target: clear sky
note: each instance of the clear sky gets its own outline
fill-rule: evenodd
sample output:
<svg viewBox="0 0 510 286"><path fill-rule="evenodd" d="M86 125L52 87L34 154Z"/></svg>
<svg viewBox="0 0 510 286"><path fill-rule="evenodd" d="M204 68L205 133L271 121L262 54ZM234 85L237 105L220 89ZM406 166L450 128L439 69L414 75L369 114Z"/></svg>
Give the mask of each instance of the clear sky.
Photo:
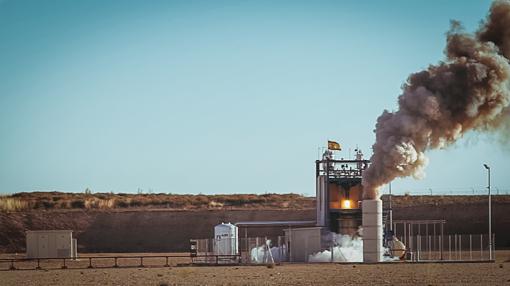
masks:
<svg viewBox="0 0 510 286"><path fill-rule="evenodd" d="M374 139L373 128L383 109L394 110L401 86L409 74L441 60L450 19L461 20L469 32L475 30L488 11L490 1L168 1L52 1L0 0L0 193L40 190L81 191L88 187L95 192L136 192L138 188L157 193L296 193L313 195L315 186L314 170L318 147L325 145L327 139L338 140L345 148L338 156L346 158L357 145L369 156ZM472 134L450 149L429 153L431 159L425 180L397 180L393 185L396 192L480 190L487 184L482 162L493 167L493 186L510 191L509 154L488 137Z"/></svg>

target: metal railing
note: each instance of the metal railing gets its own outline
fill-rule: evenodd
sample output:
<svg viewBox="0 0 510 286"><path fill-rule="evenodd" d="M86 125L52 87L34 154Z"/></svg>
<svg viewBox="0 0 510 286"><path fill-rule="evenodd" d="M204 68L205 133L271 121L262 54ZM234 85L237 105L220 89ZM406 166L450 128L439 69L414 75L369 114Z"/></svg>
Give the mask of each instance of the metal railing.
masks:
<svg viewBox="0 0 510 286"><path fill-rule="evenodd" d="M121 256L91 256L75 258L6 258L0 259L0 271L11 270L29 270L52 269L75 269L98 268L122 268L135 267L139 268L150 267L170 267L174 265L173 260L179 259L186 264L193 263L194 259L201 259L204 255L198 255L194 257L187 255L123 255ZM215 264L220 264L220 262L228 259L230 261L238 259L239 255L207 255L217 263Z"/></svg>
<svg viewBox="0 0 510 286"><path fill-rule="evenodd" d="M76 258L0 258L0 271L17 270L62 269L109 268L144 267L169 267L180 264L197 264L204 263L212 265L222 265L236 263L259 264L289 262L290 252L285 243L285 236L270 237L259 237L239 238L239 253L234 255L223 255L215 254L213 248L214 239L197 239L197 255L132 255L88 256ZM397 236L399 240L405 242L408 260L416 262L421 261L491 261L489 255L488 234L454 234L434 235L423 234L411 235L407 232L406 237ZM491 259L495 259L495 246L493 243L493 255ZM496 236L493 234L493 242ZM332 258L330 262L336 262ZM176 264L176 260L182 262Z"/></svg>

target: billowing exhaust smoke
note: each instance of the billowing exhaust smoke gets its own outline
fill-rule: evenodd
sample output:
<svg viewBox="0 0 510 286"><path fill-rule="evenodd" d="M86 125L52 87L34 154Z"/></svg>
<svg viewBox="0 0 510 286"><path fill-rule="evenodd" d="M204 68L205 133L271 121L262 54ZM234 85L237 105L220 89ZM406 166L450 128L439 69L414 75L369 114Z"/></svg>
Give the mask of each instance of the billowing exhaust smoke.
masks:
<svg viewBox="0 0 510 286"><path fill-rule="evenodd" d="M410 176L422 178L427 161L425 150L447 147L469 131L495 131L504 126L509 126L510 76L510 1L496 1L492 5L488 18L475 35L464 32L459 22L453 21L451 28L447 34L446 59L438 64L411 75L403 87L403 92L398 99L398 110L394 112L384 111L377 121L375 130L376 136L370 167L363 174L364 199L374 200L379 198L379 188L396 178Z"/></svg>

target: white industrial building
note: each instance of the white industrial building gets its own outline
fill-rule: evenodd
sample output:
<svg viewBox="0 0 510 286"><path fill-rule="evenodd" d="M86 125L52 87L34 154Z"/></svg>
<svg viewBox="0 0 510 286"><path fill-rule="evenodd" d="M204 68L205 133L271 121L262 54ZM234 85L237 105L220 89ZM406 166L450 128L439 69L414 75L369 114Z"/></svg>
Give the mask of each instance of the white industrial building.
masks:
<svg viewBox="0 0 510 286"><path fill-rule="evenodd" d="M77 258L77 241L72 236L72 230L41 230L37 231L26 231L26 258Z"/></svg>

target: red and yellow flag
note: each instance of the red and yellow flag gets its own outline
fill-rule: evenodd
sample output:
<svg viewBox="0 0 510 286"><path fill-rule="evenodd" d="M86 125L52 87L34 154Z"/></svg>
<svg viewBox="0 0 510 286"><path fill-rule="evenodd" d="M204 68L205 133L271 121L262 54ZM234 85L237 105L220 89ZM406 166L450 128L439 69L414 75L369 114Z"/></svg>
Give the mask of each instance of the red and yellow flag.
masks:
<svg viewBox="0 0 510 286"><path fill-rule="evenodd" d="M339 150L340 152L341 148L340 144L334 141L329 141L328 139L328 149L331 150Z"/></svg>

